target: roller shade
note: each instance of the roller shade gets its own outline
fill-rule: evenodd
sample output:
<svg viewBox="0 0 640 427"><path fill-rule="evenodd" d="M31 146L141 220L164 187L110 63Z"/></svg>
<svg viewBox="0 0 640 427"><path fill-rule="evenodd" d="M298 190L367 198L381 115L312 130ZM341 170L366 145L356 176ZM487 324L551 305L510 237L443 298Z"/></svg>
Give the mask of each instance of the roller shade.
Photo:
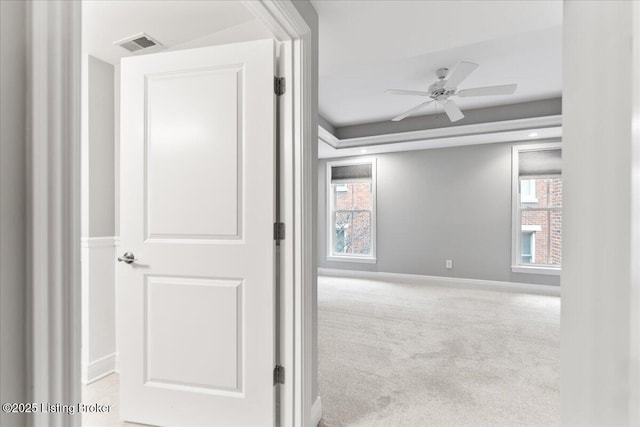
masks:
<svg viewBox="0 0 640 427"><path fill-rule="evenodd" d="M372 165L369 163L365 164L348 165L338 166L331 166L331 183L337 183L356 180L371 180L372 174Z"/></svg>
<svg viewBox="0 0 640 427"><path fill-rule="evenodd" d="M528 151L523 151L519 152L518 162L519 166L519 176L538 176L561 175L561 149L542 149L544 150Z"/></svg>

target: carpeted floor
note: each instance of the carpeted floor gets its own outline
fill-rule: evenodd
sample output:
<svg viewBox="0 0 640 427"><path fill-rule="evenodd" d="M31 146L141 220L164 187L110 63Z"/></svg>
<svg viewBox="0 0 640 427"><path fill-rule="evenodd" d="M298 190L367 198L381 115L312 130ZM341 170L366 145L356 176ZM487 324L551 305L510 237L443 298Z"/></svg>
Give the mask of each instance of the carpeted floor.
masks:
<svg viewBox="0 0 640 427"><path fill-rule="evenodd" d="M319 390L323 405L323 427L348 426L477 426L558 425L560 416L559 393L559 342L560 298L556 297L411 284L401 284L320 276L318 280Z"/></svg>

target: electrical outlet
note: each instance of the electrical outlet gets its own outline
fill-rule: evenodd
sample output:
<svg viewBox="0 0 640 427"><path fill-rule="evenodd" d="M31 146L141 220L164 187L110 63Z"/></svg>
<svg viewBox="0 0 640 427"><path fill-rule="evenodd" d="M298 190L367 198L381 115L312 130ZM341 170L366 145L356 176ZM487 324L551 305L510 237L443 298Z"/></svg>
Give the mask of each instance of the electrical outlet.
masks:
<svg viewBox="0 0 640 427"><path fill-rule="evenodd" d="M453 268L453 264L452 260L448 259L446 260L445 261L445 265L446 269L451 269Z"/></svg>

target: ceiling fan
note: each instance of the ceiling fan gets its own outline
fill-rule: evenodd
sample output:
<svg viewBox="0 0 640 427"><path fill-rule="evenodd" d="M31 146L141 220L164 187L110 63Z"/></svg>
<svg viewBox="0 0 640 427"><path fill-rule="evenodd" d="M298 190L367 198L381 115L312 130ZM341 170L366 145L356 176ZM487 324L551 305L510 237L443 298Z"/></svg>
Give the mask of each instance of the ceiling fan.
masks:
<svg viewBox="0 0 640 427"><path fill-rule="evenodd" d="M501 95L509 95L514 93L517 88L517 84L510 84L457 90L458 85L464 81L478 66L478 64L467 62L460 62L451 72L446 68L441 68L436 71L436 75L439 79L430 85L427 92L421 91L389 89L384 93L399 95L410 95L428 97L432 99L422 103L400 115L393 118L392 121L399 121L430 104L435 102L443 106L445 111L452 123L465 118L459 107L449 98L453 96L467 97L478 96Z"/></svg>

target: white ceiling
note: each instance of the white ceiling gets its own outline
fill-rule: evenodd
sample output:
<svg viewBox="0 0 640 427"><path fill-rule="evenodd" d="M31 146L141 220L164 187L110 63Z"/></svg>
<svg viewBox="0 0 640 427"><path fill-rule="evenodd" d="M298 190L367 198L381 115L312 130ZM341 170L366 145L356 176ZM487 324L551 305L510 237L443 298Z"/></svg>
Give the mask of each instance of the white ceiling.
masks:
<svg viewBox="0 0 640 427"><path fill-rule="evenodd" d="M515 95L509 96L456 99L462 110L561 96L561 37L562 1L448 1L312 0L320 19L320 114L336 127L387 120L421 102L422 98L385 95L383 91L389 88L424 90L435 78L434 73L437 68L453 66L461 60L477 62L481 66L459 87L464 88L517 82L519 86ZM133 55L112 42L140 32L146 32L170 49L215 44L211 34L229 33L228 38L262 38L266 32L247 8L240 1L166 0L84 0L83 5L83 51L116 65L121 57ZM436 111L431 106L418 114L432 114Z"/></svg>
<svg viewBox="0 0 640 427"><path fill-rule="evenodd" d="M133 55L123 48L112 44L113 42L138 33L144 32L169 48L204 37L213 33L255 20L254 16L240 1L164 0L128 0L124 1L112 0L101 1L93 0L84 0L82 7L83 35L83 51L110 63L117 64L121 57Z"/></svg>
<svg viewBox="0 0 640 427"><path fill-rule="evenodd" d="M515 83L519 85L516 94L509 96L456 99L462 109L514 103L560 96L562 77L562 1L349 1L312 0L320 19L320 114L336 127L386 120L420 103L422 98L393 96L384 94L387 88L424 90L436 79L434 72L439 67L452 67L461 60L476 62L481 66L459 87L464 88L500 84ZM433 114L432 107L418 114Z"/></svg>

